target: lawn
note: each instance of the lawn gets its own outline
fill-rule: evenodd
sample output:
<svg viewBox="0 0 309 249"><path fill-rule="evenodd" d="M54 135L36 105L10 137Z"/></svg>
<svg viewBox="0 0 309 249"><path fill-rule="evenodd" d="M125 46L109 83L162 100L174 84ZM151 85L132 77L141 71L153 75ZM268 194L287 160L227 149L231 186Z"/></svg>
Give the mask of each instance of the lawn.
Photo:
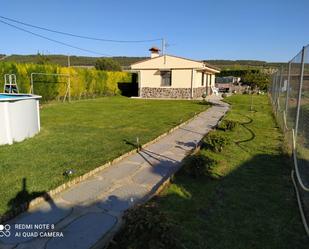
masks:
<svg viewBox="0 0 309 249"><path fill-rule="evenodd" d="M177 223L180 232L177 236L186 248L195 249L205 248L216 249L238 249L267 248L276 249L309 248L309 242L302 225L290 177L291 166L288 159L283 153L282 149L283 137L272 115L268 97L264 96L254 96L253 103L253 111L250 111L250 105L251 97L247 95L237 95L226 99L231 105L231 109L226 118L240 122L239 126L233 131L215 131L229 136L232 142L224 148L222 152L216 153L206 149L201 150L201 154L215 159L218 163L213 172L217 179L206 177L195 179L187 175L182 170L176 175L172 184L153 200L168 217Z"/></svg>
<svg viewBox="0 0 309 249"><path fill-rule="evenodd" d="M152 100L130 99L122 97L107 97L89 100L77 101L70 103L55 103L43 106L41 110L41 131L37 136L19 143L0 147L0 180L1 184L0 193L0 214L6 213L14 204L22 202L26 198L32 198L41 192L51 190L68 180L62 175L66 169L74 169L76 176L81 175L133 149L131 143L135 143L137 136L142 144L151 140L191 117L196 113L204 110L210 106L193 101L167 100ZM22 178L26 179L27 191L32 194L25 196L19 194L16 199L16 194L22 190Z"/></svg>

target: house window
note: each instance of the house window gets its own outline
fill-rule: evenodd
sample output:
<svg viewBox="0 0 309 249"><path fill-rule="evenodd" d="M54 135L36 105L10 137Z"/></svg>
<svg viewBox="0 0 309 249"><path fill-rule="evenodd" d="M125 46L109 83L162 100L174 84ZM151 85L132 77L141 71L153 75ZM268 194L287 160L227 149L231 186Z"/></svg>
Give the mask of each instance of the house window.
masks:
<svg viewBox="0 0 309 249"><path fill-rule="evenodd" d="M201 86L204 86L204 78L205 76L204 72L202 72Z"/></svg>
<svg viewBox="0 0 309 249"><path fill-rule="evenodd" d="M161 74L161 86L171 86L171 71L162 71L160 72Z"/></svg>

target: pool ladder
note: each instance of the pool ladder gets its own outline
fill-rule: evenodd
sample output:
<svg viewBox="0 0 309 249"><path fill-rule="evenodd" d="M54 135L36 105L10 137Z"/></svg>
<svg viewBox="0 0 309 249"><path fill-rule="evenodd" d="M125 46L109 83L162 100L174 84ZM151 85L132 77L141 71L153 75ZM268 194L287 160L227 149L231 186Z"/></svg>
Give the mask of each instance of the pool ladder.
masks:
<svg viewBox="0 0 309 249"><path fill-rule="evenodd" d="M16 75L14 74L5 74L4 77L5 82L4 85L4 93L19 93L18 86L16 82Z"/></svg>

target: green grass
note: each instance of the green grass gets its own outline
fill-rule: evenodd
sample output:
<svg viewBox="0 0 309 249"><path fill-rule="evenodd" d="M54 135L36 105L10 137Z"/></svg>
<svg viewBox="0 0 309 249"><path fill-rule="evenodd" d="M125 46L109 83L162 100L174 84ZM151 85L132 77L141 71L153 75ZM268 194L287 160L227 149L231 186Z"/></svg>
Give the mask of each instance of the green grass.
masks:
<svg viewBox="0 0 309 249"><path fill-rule="evenodd" d="M267 96L254 96L254 111L250 112L250 105L251 97L247 95L236 95L225 100L231 104L231 111L226 115L228 119L236 120L241 123L234 131L219 131L230 137L233 142L225 147L221 153L215 153L202 148L201 153L217 160L218 164L214 170L214 173L221 176L216 180L205 177L198 179L191 178L182 171L177 174L173 183L153 200L158 203L160 210L164 212L178 224L181 233L177 236L187 248L194 249L204 248L219 249L244 249L261 248L282 249L286 248L293 249L309 248L309 243L302 226L290 177L290 169L289 160L282 154L282 147L283 137L274 120Z"/></svg>
<svg viewBox="0 0 309 249"><path fill-rule="evenodd" d="M76 176L87 172L133 149L126 141L134 143L138 136L141 143L147 142L193 116L195 112L199 112L209 107L193 101L144 100L132 99L121 97L107 97L98 99L79 101L68 103L55 103L43 106L41 110L41 120L42 130L36 137L12 145L0 147L0 180L1 184L0 193L0 215L11 209L8 203L20 202L27 198L32 198L45 191L55 188L67 180L63 175L64 170L72 168L76 171ZM16 194L21 191L23 177L27 182L27 191L32 194L25 196Z"/></svg>

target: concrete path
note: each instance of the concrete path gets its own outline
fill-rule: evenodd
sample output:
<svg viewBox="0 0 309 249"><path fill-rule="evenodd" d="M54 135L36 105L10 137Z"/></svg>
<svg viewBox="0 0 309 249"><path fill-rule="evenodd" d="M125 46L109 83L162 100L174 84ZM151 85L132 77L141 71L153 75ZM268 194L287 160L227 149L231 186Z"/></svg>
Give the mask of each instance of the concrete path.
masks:
<svg viewBox="0 0 309 249"><path fill-rule="evenodd" d="M215 105L206 111L200 114L190 122L151 145L144 148L137 154L132 155L113 165L85 181L75 185L57 196L52 200L41 204L29 211L20 215L9 223L10 227L0 227L0 249L78 249L101 248L104 243L113 231L117 230L117 225L119 226L121 216L125 210L140 202L146 201L158 188L165 180L179 169L181 160L195 147L207 132L215 126L228 109L228 105L218 100L211 100Z"/></svg>

